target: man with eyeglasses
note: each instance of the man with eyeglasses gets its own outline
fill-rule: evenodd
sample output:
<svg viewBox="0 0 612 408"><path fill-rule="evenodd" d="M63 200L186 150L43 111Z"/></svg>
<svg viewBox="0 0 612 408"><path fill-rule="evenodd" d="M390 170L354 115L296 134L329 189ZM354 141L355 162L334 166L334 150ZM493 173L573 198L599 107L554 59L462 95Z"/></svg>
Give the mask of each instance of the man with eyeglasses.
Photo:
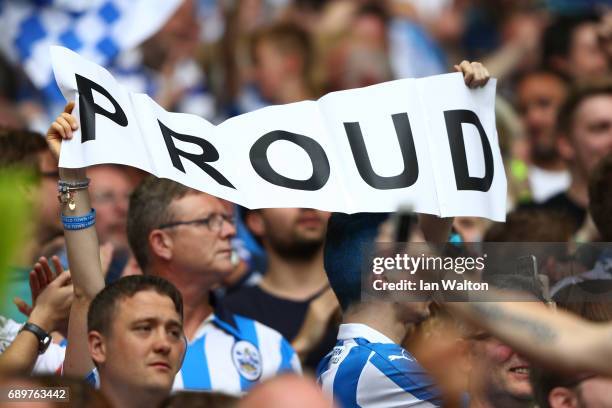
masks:
<svg viewBox="0 0 612 408"><path fill-rule="evenodd" d="M184 330L189 342L184 364L175 381L174 388L222 392L237 395L248 391L253 385L282 371L301 371L299 361L288 342L277 332L253 320L213 307L210 301L210 290L219 284L233 269L231 240L236 232L231 204L208 194L196 191L170 180L148 177L132 194L128 215L128 239L133 252L144 273L164 277L177 286L183 297L185 306Z"/></svg>
<svg viewBox="0 0 612 408"><path fill-rule="evenodd" d="M231 238L236 234L231 204L214 196L194 190L173 181L149 176L137 187L130 197L127 227L128 240L133 253L144 274L164 278L173 284L182 295L184 307L183 329L187 340L186 354L180 370L174 380L173 389L221 392L233 395L242 395L254 385L281 372L290 371L301 373L300 361L288 342L277 332L253 320L211 306L210 292L233 270ZM91 369L92 347L82 344L88 328L82 315L103 285L99 269L97 240L92 237L87 242L75 239L73 235L82 231L66 231L69 255L75 288L76 299L71 316L71 326L78 327L69 333L69 350L65 364L65 374L85 376ZM64 182L81 183L86 187L74 190L74 199L72 212L81 217L91 207L83 169L60 169ZM64 113L52 124L47 137L55 152L59 152L59 140L77 128L76 119L69 114L73 107L68 104ZM88 379L96 379L95 373L88 375Z"/></svg>

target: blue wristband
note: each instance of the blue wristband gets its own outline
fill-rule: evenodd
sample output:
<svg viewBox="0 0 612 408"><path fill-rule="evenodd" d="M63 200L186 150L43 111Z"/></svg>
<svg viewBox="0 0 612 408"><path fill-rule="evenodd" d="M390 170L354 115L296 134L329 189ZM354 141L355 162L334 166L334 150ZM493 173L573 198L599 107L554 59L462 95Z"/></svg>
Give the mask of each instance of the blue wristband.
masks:
<svg viewBox="0 0 612 408"><path fill-rule="evenodd" d="M66 216L62 215L61 218L65 230L75 230L84 229L90 227L94 225L96 220L96 211L92 208L90 212L83 216Z"/></svg>
<svg viewBox="0 0 612 408"><path fill-rule="evenodd" d="M76 223L64 224L64 229L67 230L79 230L88 228L94 225L95 225L95 219L92 219L91 221L83 223Z"/></svg>

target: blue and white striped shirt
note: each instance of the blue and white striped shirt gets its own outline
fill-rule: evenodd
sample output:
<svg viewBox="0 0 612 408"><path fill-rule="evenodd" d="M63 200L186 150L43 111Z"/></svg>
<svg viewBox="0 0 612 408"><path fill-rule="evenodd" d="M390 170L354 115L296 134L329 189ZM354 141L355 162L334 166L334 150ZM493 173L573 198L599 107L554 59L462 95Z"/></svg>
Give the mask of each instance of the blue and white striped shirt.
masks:
<svg viewBox="0 0 612 408"><path fill-rule="evenodd" d="M198 391L214 391L238 396L243 394L256 384L283 372L293 372L301 374L301 366L297 355L280 333L254 320L217 309L214 314L203 322L188 345L182 367L176 376L173 385L173 391L184 389ZM98 372L94 369L87 378L88 382L99 386Z"/></svg>
<svg viewBox="0 0 612 408"><path fill-rule="evenodd" d="M441 395L432 380L411 354L381 333L363 324L342 324L339 329L337 345L321 362L317 371L318 380L324 391L333 396L336 403L343 408L363 407L368 408L417 407L431 407L442 406Z"/></svg>

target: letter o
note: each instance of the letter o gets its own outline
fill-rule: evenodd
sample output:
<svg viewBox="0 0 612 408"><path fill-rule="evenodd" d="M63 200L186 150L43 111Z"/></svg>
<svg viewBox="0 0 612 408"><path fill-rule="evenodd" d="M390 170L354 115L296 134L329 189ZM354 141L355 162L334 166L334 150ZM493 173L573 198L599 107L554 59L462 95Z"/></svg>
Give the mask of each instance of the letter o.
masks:
<svg viewBox="0 0 612 408"><path fill-rule="evenodd" d="M329 179L330 173L330 164L325 152L321 145L312 138L299 134L277 130L265 134L258 139L253 145L250 150L249 155L252 166L255 171L260 177L269 182L278 186L299 190L314 191L321 189ZM301 147L308 155L311 161L313 169L313 174L308 180L297 180L286 177L276 172L271 166L267 157L267 152L271 144L279 140L283 140L291 142Z"/></svg>

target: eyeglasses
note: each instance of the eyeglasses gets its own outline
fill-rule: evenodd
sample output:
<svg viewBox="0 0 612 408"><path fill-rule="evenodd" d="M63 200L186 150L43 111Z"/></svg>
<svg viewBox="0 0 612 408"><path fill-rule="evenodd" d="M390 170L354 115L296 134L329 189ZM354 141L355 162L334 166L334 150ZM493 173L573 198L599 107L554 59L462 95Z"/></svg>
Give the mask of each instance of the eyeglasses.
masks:
<svg viewBox="0 0 612 408"><path fill-rule="evenodd" d="M226 222L233 226L235 225L235 221L233 216L224 214L214 213L205 218L188 221L177 221L163 224L158 227L160 229L172 228L177 226L186 225L205 226L212 232L220 232L222 228L224 222Z"/></svg>
<svg viewBox="0 0 612 408"><path fill-rule="evenodd" d="M101 193L96 193L92 194L92 200L94 203L94 205L116 204L122 202L126 204L129 203L130 194L117 194L113 192L103 192Z"/></svg>

